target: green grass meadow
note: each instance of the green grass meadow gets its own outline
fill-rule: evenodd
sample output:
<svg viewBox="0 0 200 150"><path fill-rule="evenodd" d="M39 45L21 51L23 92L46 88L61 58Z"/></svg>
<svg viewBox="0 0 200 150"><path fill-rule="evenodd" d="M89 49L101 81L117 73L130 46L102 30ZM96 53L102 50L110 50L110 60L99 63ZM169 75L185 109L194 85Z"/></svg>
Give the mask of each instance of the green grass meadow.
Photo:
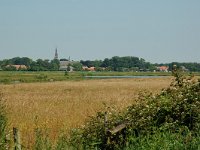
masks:
<svg viewBox="0 0 200 150"><path fill-rule="evenodd" d="M85 79L84 76L171 76L171 72L113 72L115 71L107 72L93 72L83 71L75 72L55 71L38 71L34 72L30 71L0 71L0 84L2 83L6 84L22 82L26 83L35 82L49 82L56 81L75 80L80 80ZM198 72L194 73L191 73L196 76L200 76L200 73ZM184 74L188 75L190 74L192 74L188 72Z"/></svg>
<svg viewBox="0 0 200 150"><path fill-rule="evenodd" d="M83 72L85 71L79 72L74 72L56 71L40 71L36 72L26 71L0 71L0 83L7 83L5 84L12 83L23 82L27 83L32 82L44 82L55 81L74 80L79 80L84 79L84 76L170 76L171 74L172 73L160 72Z"/></svg>

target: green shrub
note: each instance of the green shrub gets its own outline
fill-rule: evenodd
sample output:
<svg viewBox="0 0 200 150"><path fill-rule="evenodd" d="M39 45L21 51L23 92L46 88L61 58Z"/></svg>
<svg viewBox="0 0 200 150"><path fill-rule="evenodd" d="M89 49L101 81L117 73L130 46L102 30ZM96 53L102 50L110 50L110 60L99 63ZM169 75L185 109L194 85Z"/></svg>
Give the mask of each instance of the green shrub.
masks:
<svg viewBox="0 0 200 150"><path fill-rule="evenodd" d="M132 140L132 144L127 146L125 149L126 150L134 150L132 149L141 150L159 150L157 149L164 150L196 150L200 149L200 136L195 137L197 138L192 137L192 135L190 131L185 128L184 130L184 128L179 131L180 132L175 133L167 130L163 131L158 130L153 134L149 134L145 136L142 136L136 137Z"/></svg>
<svg viewBox="0 0 200 150"><path fill-rule="evenodd" d="M67 71L65 71L64 76L69 76L69 72Z"/></svg>
<svg viewBox="0 0 200 150"><path fill-rule="evenodd" d="M64 135L61 135L58 139L58 141L57 141L54 149L57 150L71 150L75 149L69 146L68 137L67 136L63 134Z"/></svg>
<svg viewBox="0 0 200 150"><path fill-rule="evenodd" d="M38 74L40 75L36 75L36 79L43 80L47 80L47 75L43 74Z"/></svg>
<svg viewBox="0 0 200 150"><path fill-rule="evenodd" d="M146 94L141 94L137 102L130 106L122 112L112 111L108 110L106 117L104 113L99 113L95 116L90 118L86 124L82 127L78 129L74 129L71 134L71 144L78 149L122 149L128 145L132 145L133 147L136 139L142 140L143 139L149 140L149 134L155 138L162 133L157 131L165 131L164 133L166 136L172 133L172 137L168 137L173 140L174 136L179 135L181 140L176 141L180 143L185 137L178 134L184 129L188 129L187 133L191 134L192 140L193 141L197 140L199 143L199 134L197 134L200 129L200 79L198 80L192 77L185 77L178 71L174 71L173 74L175 77L174 81L171 83L170 87L164 90L158 95L154 95L150 93ZM113 134L109 134L109 129L111 130L120 124L124 124L126 126L118 132ZM183 146L190 147L191 142ZM198 143L192 142L193 146ZM156 143L156 139L150 139L151 140L155 140Z"/></svg>
<svg viewBox="0 0 200 150"><path fill-rule="evenodd" d="M11 80L6 78L4 79L0 79L0 83L8 84L11 83Z"/></svg>
<svg viewBox="0 0 200 150"><path fill-rule="evenodd" d="M7 120L5 112L5 105L4 105L2 93L0 93L0 150L6 149L6 130Z"/></svg>
<svg viewBox="0 0 200 150"><path fill-rule="evenodd" d="M34 148L32 149L37 150L51 150L52 148L52 143L50 141L48 133L45 129L45 131L40 130L42 129L36 128L35 131L35 141Z"/></svg>

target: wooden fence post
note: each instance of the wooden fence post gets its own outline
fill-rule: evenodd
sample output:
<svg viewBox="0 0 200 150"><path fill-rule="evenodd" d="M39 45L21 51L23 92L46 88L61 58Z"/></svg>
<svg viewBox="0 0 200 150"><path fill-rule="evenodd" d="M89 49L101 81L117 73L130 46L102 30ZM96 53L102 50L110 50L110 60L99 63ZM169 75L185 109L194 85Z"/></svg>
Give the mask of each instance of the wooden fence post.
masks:
<svg viewBox="0 0 200 150"><path fill-rule="evenodd" d="M14 150L22 150L21 147L20 141L21 143L20 139L20 135L18 129L13 127L13 131L14 145Z"/></svg>
<svg viewBox="0 0 200 150"><path fill-rule="evenodd" d="M107 110L104 114L104 124L105 136L105 140L106 144L109 144L110 142L110 138L108 134L108 121Z"/></svg>

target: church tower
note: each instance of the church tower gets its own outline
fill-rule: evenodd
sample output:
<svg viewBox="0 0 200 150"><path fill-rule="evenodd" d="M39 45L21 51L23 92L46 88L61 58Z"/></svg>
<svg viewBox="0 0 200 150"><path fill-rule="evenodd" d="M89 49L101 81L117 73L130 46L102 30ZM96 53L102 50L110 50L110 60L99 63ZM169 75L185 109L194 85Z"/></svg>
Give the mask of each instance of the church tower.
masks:
<svg viewBox="0 0 200 150"><path fill-rule="evenodd" d="M54 59L58 59L58 54L57 49L56 47Z"/></svg>

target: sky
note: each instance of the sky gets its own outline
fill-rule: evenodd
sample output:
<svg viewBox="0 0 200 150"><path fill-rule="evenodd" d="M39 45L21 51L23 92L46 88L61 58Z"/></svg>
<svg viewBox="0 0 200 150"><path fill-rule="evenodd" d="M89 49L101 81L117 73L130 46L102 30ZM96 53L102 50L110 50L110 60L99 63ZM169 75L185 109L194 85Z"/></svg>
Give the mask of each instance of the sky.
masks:
<svg viewBox="0 0 200 150"><path fill-rule="evenodd" d="M59 58L70 58L74 60L101 60L115 56L135 56L140 58L144 58L147 62L156 63L183 62L196 62L200 63L200 0L0 0L0 60L16 57L28 57L34 60L39 58L46 59L53 59L56 47L58 51Z"/></svg>

